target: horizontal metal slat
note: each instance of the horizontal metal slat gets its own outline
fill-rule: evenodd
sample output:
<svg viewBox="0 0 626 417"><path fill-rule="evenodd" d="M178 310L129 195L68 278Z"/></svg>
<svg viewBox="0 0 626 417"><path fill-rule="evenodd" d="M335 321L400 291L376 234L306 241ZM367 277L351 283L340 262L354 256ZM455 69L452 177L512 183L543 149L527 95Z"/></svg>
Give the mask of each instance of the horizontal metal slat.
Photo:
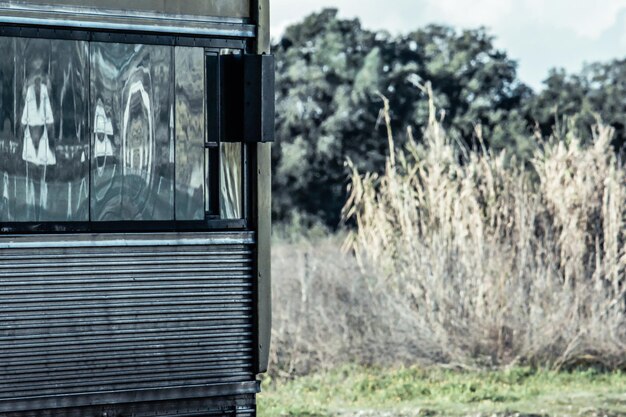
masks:
<svg viewBox="0 0 626 417"><path fill-rule="evenodd" d="M224 268L209 268L205 269L199 268L194 268L144 269L138 269L101 270L94 266L93 269L84 269L71 271L71 276L86 276L109 275L112 273L120 274L128 276L132 276L136 274L151 274L155 273L155 269L159 274L192 273L194 272L199 273L206 273L223 271L230 269ZM64 276L63 271L52 271L50 272L34 271L32 272L15 272L10 274L11 277L23 277ZM0 277L5 279L8 274L1 274ZM239 270L234 268L230 270Z"/></svg>
<svg viewBox="0 0 626 417"><path fill-rule="evenodd" d="M142 389L157 388L163 388L199 384L238 382L250 381L254 379L251 373L247 371L220 370L215 372L192 373L189 369L182 369L178 372L167 371L156 373L152 375L143 375L139 377L128 377L128 375L121 375L117 378L99 379L96 386L93 381L78 380L69 384L52 384L44 386L27 383L23 385L12 384L12 389L4 389L0 387L0 397L9 394L15 397L49 395L57 393L62 389L64 394L84 393L86 389L94 390L89 392L107 391L114 387L119 391L136 388L140 384Z"/></svg>
<svg viewBox="0 0 626 417"><path fill-rule="evenodd" d="M251 347L224 349L226 348L210 349L198 349L197 347L187 348L176 346L176 349L165 350L161 348L157 351L149 349L136 349L122 354L118 352L115 356L107 355L102 352L77 351L71 356L64 352L58 352L53 355L46 353L32 354L27 357L22 357L20 361L14 356L7 357L2 362L0 369L8 370L25 369L29 367L34 367L40 365L47 365L45 369L53 369L50 367L62 364L72 364L79 365L90 362L97 363L97 367L108 361L112 361L116 363L126 360L147 359L158 359L169 358L173 359L191 356L203 357L203 361L212 362L217 360L221 361L225 358L237 359L238 358L247 358L252 351ZM37 369L43 369L41 366Z"/></svg>
<svg viewBox="0 0 626 417"><path fill-rule="evenodd" d="M119 330L113 329L106 331L87 332L75 333L59 333L43 335L38 334L34 334L18 336L0 336L0 342L11 342L21 340L30 340L43 338L48 339L70 338L75 340L79 340L93 336L112 336L124 334L141 334L145 336L151 334L158 334L175 332L179 332L181 328L148 328L145 329ZM223 325L187 327L183 330L188 333L211 330L224 332L229 330L248 329L253 327L250 323L243 325Z"/></svg>
<svg viewBox="0 0 626 417"><path fill-rule="evenodd" d="M164 265L184 265L188 264L201 265L216 265L223 266L229 264L249 264L253 260L244 258L218 259L207 259L199 255L192 258L188 256L181 256L180 259L165 259L161 257L157 259L151 258L140 260L133 256L118 257L115 261L107 262L100 261L96 266L99 268L110 267L129 266L136 265L160 267ZM0 272L11 269L52 268L74 268L84 266L84 262L69 261L63 262L43 262L39 259L33 259L27 262L13 263L0 263Z"/></svg>
<svg viewBox="0 0 626 417"><path fill-rule="evenodd" d="M195 246L216 247L235 245L254 245L255 237L253 232L240 231L242 232L199 233L133 234L115 234L103 235L95 234L65 235L26 235L14 236L0 242L0 250L7 249L56 249L61 248L74 250L88 248L118 248L115 250L137 247L143 247L143 251L148 247L180 247Z"/></svg>
<svg viewBox="0 0 626 417"><path fill-rule="evenodd" d="M252 283L240 284L204 284L200 283L190 284L148 285L139 285L142 283L137 281L136 285L128 286L108 286L104 287L97 285L86 285L81 287L67 286L59 288L48 286L44 289L32 289L5 291L0 291L0 298L5 297L23 295L58 294L75 294L86 293L91 289L99 294L122 293L132 294L139 290L144 291L166 291L169 295L174 291L179 291L187 292L187 290L211 290L211 292L216 292L225 288L230 289L235 289L251 287Z"/></svg>
<svg viewBox="0 0 626 417"><path fill-rule="evenodd" d="M17 381L24 381L25 375L31 376L42 375L47 376L53 374L57 380L63 376L77 376L86 372L90 375L97 371L100 378L105 375L104 371L110 372L114 370L119 370L120 372L135 373L140 369L150 369L150 373L156 368L172 368L174 363L177 369L184 365L193 365L202 364L202 370L215 369L230 369L247 368L247 363L252 357L251 355L241 356L235 358L227 356L200 356L205 354L199 354L192 358L188 358L183 355L170 363L159 360L161 358L144 358L140 359L132 358L130 360L120 359L116 361L111 360L95 363L83 364L78 362L72 363L71 369L67 366L36 367L30 366L16 366L9 371L3 370L5 381L10 382L11 377L17 378Z"/></svg>
<svg viewBox="0 0 626 417"><path fill-rule="evenodd" d="M51 321L63 319L71 319L84 320L92 318L134 317L169 316L179 314L203 314L212 313L216 314L238 312L250 312L252 307L246 306L240 306L238 307L204 308L183 308L161 309L157 308L145 309L138 311L131 308L122 309L118 308L114 312L110 312L105 309L98 311L91 309L87 312L77 313L70 313L66 311L65 313L57 312L53 314L46 310L45 319ZM42 320L42 315L23 314L21 315L3 315L3 323L18 321L25 321ZM27 311L29 314L33 311Z"/></svg>
<svg viewBox="0 0 626 417"><path fill-rule="evenodd" d="M91 261L95 259L123 259L129 257L137 258L172 257L185 257L189 256L224 259L226 257L237 259L248 257L253 252L243 246L230 245L224 247L230 249L225 251L222 247L218 250L202 247L184 247L184 250L173 251L171 247L164 248L155 248L151 251L147 252L141 248L124 248L124 252L119 252L113 251L103 252L101 248L95 248L91 250L84 250L78 253L71 252L67 249L49 249L45 252L33 255L32 249L25 250L13 249L6 249L0 252L0 262L17 262L21 260L29 262L46 262L50 259L67 261L68 253L76 263L83 259L87 259Z"/></svg>
<svg viewBox="0 0 626 417"><path fill-rule="evenodd" d="M225 407L254 406L254 394L260 392L259 382L250 380L237 382L208 384L188 384L179 387L173 386L165 388L152 388L140 390L110 391L100 391L96 393L81 393L65 395L33 396L24 396L10 400L0 400L0 412L3 416L9 411L8 417L25 417L20 411L26 411L26 417L81 417L87 415L100 415L102 411L102 405L110 405L116 407L120 404L127 404L131 407L124 407L121 415L169 415L173 416L177 413L170 407L164 411L164 402L171 404L173 399L176 405L180 405L181 391L184 390L185 396L184 404L191 410L220 409L219 415L223 415ZM85 408L69 410L65 407L73 407L87 407ZM207 408L207 401L211 406ZM180 411L176 406L175 410Z"/></svg>
<svg viewBox="0 0 626 417"><path fill-rule="evenodd" d="M171 294L151 293L112 295L89 295L89 300L139 300L143 299L158 300L178 298L184 298L197 299L208 294L207 293L195 292L187 292L179 294L175 293ZM11 298L2 300L2 303L7 304L40 303L80 302L87 301L84 297L78 297L57 297L53 299L43 297ZM211 299L203 300L206 303L241 302L241 300L248 300L252 295L252 291L221 291L217 294L213 293Z"/></svg>
<svg viewBox="0 0 626 417"><path fill-rule="evenodd" d="M186 237L174 234L160 238L140 236L114 236L56 240L36 242L37 237L20 237L12 242L0 242L0 347L0 405L11 398L30 398L52 396L108 392L115 390L145 390L253 380L253 245L253 234Z"/></svg>
<svg viewBox="0 0 626 417"><path fill-rule="evenodd" d="M219 322L223 325L245 324L253 317L249 314L247 315L221 315L178 317L168 317L152 318L141 320L131 320L127 319L114 321L117 330L131 325L140 326L159 324L163 325L158 329L165 328L166 324L176 324L175 328L186 328L185 323L199 326L205 323ZM26 323L18 321L7 325L4 319L0 327L0 335L11 333L16 330L26 330L45 329L47 332L38 333L46 335L52 334L56 328L94 328L107 326L111 326L111 320L94 320L57 321L49 320L36 322L30 321Z"/></svg>
<svg viewBox="0 0 626 417"><path fill-rule="evenodd" d="M114 338L102 338L62 340L50 341L46 339L43 341L32 341L30 340L26 343L16 343L5 346L3 352L8 352L12 350L23 349L28 351L36 349L66 347L71 354L73 346L75 348L83 347L87 348L93 345L98 346L110 346L113 352L117 346L123 349L128 347L127 343L133 343L140 344L141 342L153 344L171 342L180 342L180 336L175 334L167 336L160 335L147 338L143 335L138 337ZM248 343L252 335L252 331L239 331L228 334L224 333L216 334L206 333L186 334L184 343L187 344L194 340L199 340L218 345L222 343L226 345L236 338L240 339L242 344L244 341Z"/></svg>
<svg viewBox="0 0 626 417"><path fill-rule="evenodd" d="M240 376L249 374L249 366L233 367L229 365L217 365L210 367L206 366L200 369L196 366L185 366L171 367L161 366L146 368L136 367L122 370L98 372L97 386L124 384L130 384L134 382L143 383L147 381L166 381L170 379L180 381L188 379L212 378L226 376ZM13 378L4 378L0 384L0 392L11 392L21 385L34 390L39 389L45 389L61 385L65 388L74 388L94 386L94 382L90 377L94 374L89 372L85 374L86 378L79 378L81 372L66 372L62 373L54 373L54 380L49 379L49 375L35 375L31 374L23 375Z"/></svg>
<svg viewBox="0 0 626 417"><path fill-rule="evenodd" d="M87 300L79 304L45 305L37 304L22 306L0 307L0 314L4 315L8 314L29 313L41 313L50 314L54 313L83 311L87 310L92 312L109 311L119 312L126 311L133 311L140 315L151 310L166 307L171 307L190 306L201 307L207 311L218 309L244 309L249 308L249 300L240 300L236 302L229 300L222 303L214 299L210 301L194 299L192 300L177 300L174 302L171 300L162 300L161 302L111 303L104 304Z"/></svg>

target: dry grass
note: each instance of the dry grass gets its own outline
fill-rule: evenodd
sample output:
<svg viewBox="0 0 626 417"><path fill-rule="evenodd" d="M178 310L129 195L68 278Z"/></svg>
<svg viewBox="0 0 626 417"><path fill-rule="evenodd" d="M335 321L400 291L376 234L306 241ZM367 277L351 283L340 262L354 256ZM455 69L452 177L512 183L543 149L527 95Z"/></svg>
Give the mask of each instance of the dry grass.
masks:
<svg viewBox="0 0 626 417"><path fill-rule="evenodd" d="M626 330L625 221L626 171L610 147L612 129L600 125L594 128L594 142L584 145L575 134L547 139L528 167L519 165L502 154L465 150L448 138L433 115L420 145L411 139L405 149L397 149L389 131L390 154L384 174L362 174L354 169L345 215L357 224L350 236L317 237L278 242L274 247L274 287L273 372L285 375L301 374L346 363L373 365L432 363L463 367L526 365L546 366L557 369L588 366L612 369L626 367ZM340 250L343 241L349 250Z"/></svg>
<svg viewBox="0 0 626 417"><path fill-rule="evenodd" d="M612 129L601 125L594 127L594 143L584 145L574 132L560 138L550 138L535 156L530 167L518 166L504 155L464 150L449 139L434 116L434 107L431 101L431 117L421 145L410 139L405 149L396 149L390 130L390 153L384 175L362 174L353 168L350 198L346 206L346 217L354 219L358 228L349 236L348 245L357 255L362 267L373 269L375 280L351 285L367 285L371 297L378 298L380 290L411 318L408 322L413 326L414 356L472 365L503 365L522 362L558 367L588 363L613 368L624 365L626 356L626 329L625 224L626 170L611 150ZM335 276L338 286L357 279L353 273L351 278ZM429 340L428 348L423 347L423 340Z"/></svg>
<svg viewBox="0 0 626 417"><path fill-rule="evenodd" d="M329 369L339 364L352 363L367 365L383 365L415 362L415 352L428 351L429 341L423 341L416 337L416 328L419 324L409 305L397 302L396 295L379 287L380 283L359 268L354 257L341 252L342 236L329 236L303 239L295 242L275 241L273 252L273 323L271 360L273 373L282 376L305 374L322 369ZM429 360L429 355L419 359Z"/></svg>

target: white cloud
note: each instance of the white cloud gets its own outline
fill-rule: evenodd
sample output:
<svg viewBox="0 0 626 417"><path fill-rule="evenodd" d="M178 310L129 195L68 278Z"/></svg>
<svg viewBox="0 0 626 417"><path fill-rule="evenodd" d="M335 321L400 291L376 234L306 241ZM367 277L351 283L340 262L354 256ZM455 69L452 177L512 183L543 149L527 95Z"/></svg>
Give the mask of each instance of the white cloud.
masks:
<svg viewBox="0 0 626 417"><path fill-rule="evenodd" d="M274 35L281 34L288 25L297 21L308 14L326 8L337 8L341 16L347 18L359 17L363 23L365 27L372 29L385 29L391 32L407 32L423 26L426 22L422 3L426 0L389 0L385 3L378 0L270 0L272 13L272 31Z"/></svg>
<svg viewBox="0 0 626 417"><path fill-rule="evenodd" d="M359 17L367 29L385 29L393 33L406 32L417 29L432 22L464 28L488 27L496 39L497 47L504 49L515 59L519 60L519 69L522 79L538 89L550 67L563 67L570 71L579 71L582 63L626 57L626 0L384 0L270 0L272 5L272 28L274 36L279 36L287 25L298 21L308 14L326 7L337 7L341 17L348 18Z"/></svg>
<svg viewBox="0 0 626 417"><path fill-rule="evenodd" d="M487 26L491 27L496 26L511 14L513 7L513 0L474 0L470 2L462 0L428 0L426 12L430 16L436 20L464 27L468 27Z"/></svg>
<svg viewBox="0 0 626 417"><path fill-rule="evenodd" d="M626 0L608 0L598 1L576 0L523 0L525 11L532 20L543 25L551 25L558 28L570 30L579 37L594 40L598 39L602 34L615 25L621 10L626 8Z"/></svg>
<svg viewBox="0 0 626 417"><path fill-rule="evenodd" d="M428 0L428 14L434 19L447 22L464 27L488 26L498 30L504 28L511 22L524 22L524 26L563 29L570 31L577 37L594 40L599 38L602 34L615 25L620 11L626 8L626 0L605 0L601 2L586 0L475 0L471 2L464 0Z"/></svg>

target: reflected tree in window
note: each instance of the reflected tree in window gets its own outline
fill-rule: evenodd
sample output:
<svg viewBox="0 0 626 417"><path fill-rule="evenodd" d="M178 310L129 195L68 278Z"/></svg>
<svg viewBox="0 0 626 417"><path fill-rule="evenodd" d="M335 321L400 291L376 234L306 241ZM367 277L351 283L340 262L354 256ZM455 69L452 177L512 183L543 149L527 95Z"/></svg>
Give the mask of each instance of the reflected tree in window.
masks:
<svg viewBox="0 0 626 417"><path fill-rule="evenodd" d="M175 51L176 83L176 220L201 220L205 218L204 195L205 176L204 169L205 119L204 115L205 95L204 48L177 47Z"/></svg>
<svg viewBox="0 0 626 417"><path fill-rule="evenodd" d="M174 157L172 124L173 98L171 72L173 47L92 43L91 66L91 90L94 115L93 143L92 184L91 209L92 221L173 220L174 192Z"/></svg>

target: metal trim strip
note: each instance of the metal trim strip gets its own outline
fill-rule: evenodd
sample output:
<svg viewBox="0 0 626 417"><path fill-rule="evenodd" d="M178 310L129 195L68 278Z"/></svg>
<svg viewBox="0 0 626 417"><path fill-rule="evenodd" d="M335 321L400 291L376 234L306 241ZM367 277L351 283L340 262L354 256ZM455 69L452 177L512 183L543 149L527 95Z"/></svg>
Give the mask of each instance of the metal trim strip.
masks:
<svg viewBox="0 0 626 417"><path fill-rule="evenodd" d="M58 8L50 9L42 7L25 7L0 5L0 23L6 24L57 27L63 27L79 29L127 31L147 32L201 36L221 36L247 38L254 38L257 32L255 25L249 23L248 19L184 16L161 15L145 13L128 13L119 11L105 10L97 13L77 8Z"/></svg>
<svg viewBox="0 0 626 417"><path fill-rule="evenodd" d="M255 244L255 232L247 232L211 233L174 233L143 235L119 235L115 234L109 235L98 234L86 235L40 235L34 236L30 235L10 236L0 241L0 249L32 249L45 247L47 249L117 247L168 246L230 245L250 245Z"/></svg>

